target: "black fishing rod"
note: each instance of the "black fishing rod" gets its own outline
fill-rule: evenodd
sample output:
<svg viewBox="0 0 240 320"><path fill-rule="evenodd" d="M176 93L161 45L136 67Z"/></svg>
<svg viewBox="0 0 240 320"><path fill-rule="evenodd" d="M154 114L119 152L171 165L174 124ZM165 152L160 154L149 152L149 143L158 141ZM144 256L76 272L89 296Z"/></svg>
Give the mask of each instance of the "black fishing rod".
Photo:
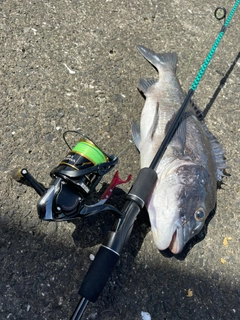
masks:
<svg viewBox="0 0 240 320"><path fill-rule="evenodd" d="M117 263L124 245L127 241L131 233L134 222L153 190L157 179L157 175L155 170L175 132L180 122L182 116L189 102L204 74L206 69L210 62L229 24L239 4L240 0L237 0L234 5L226 21L226 12L225 8L219 7L215 10L215 17L219 20L224 19L224 23L218 36L211 49L200 70L191 86L187 95L183 103L175 117L158 151L149 167L141 169L132 187L126 197L126 202L122 210L122 214L115 223L112 229L108 234L105 240L101 246L84 279L78 292L82 297L74 313L70 320L80 320L83 313L89 301L94 302L96 301L104 288Z"/></svg>

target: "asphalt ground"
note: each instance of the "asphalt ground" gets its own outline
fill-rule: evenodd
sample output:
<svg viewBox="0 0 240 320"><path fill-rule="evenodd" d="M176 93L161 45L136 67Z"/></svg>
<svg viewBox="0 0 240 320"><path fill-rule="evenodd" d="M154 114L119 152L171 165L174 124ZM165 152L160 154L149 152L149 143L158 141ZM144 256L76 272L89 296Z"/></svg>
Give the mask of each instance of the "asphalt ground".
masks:
<svg viewBox="0 0 240 320"><path fill-rule="evenodd" d="M118 169L123 180L131 172L136 179L139 168L139 155L131 140L130 124L132 120L139 121L144 102L136 87L139 77L150 78L158 75L137 51L136 46L141 44L158 52L176 51L179 57L178 75L184 91L188 90L217 36L222 26L214 17L215 8L224 5L229 12L235 1L143 1L91 1L56 1L13 1L0 1L1 63L0 75L1 91L1 107L0 214L0 263L0 319L34 320L69 319L79 300L78 289L91 263L90 254L95 255L115 219L107 211L94 218L80 220L74 223L41 222L38 218L36 206L39 197L33 190L12 180L10 174L13 168L26 167L38 179L47 186L50 182L49 172L60 162L68 150L62 138L63 131L79 129L93 139L106 153L119 155ZM154 245L146 212L142 212L137 220L131 237L107 285L96 303L89 303L83 319L111 320L115 319L136 320L141 319L141 311L149 312L152 319L218 319L240 319L240 242L239 229L240 205L240 163L239 150L240 128L239 112L240 84L239 34L240 26L240 13L238 9L207 71L194 96L195 101L203 110L207 107L206 121L211 131L223 145L230 173L218 193L216 210L206 227L197 238L193 239L181 255L173 256L166 252L160 253ZM132 183L128 183L114 192L111 203L120 208ZM103 177L99 189L104 188L110 182L114 171Z"/></svg>

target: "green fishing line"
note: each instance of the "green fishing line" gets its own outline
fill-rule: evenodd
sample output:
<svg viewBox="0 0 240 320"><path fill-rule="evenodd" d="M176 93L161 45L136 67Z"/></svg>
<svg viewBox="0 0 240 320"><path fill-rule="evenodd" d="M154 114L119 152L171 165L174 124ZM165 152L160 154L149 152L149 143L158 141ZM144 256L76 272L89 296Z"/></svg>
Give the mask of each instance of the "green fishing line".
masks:
<svg viewBox="0 0 240 320"><path fill-rule="evenodd" d="M77 145L71 150L81 155L89 160L95 165L103 163L107 161L106 157L103 152L99 149L92 143L89 141L81 141L77 143Z"/></svg>

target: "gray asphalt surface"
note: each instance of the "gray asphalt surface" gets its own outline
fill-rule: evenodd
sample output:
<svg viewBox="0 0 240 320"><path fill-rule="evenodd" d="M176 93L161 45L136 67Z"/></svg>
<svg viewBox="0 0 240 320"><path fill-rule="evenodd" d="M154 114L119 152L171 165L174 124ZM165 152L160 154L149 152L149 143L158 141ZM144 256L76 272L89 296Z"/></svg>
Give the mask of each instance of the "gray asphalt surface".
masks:
<svg viewBox="0 0 240 320"><path fill-rule="evenodd" d="M75 223L52 223L42 222L38 219L36 205L39 197L33 190L19 184L11 179L10 172L14 167L27 167L34 176L47 186L50 182L49 173L67 153L67 147L62 139L62 133L66 130L80 129L98 143L106 153L119 155L118 171L123 179L130 173L136 178L139 168L139 155L131 141L130 125L132 120L139 120L144 101L136 88L140 77L150 78L157 75L151 66L137 53L136 46L142 44L158 52L175 51L179 57L178 74L183 88L187 91L220 30L221 25L213 16L215 8L222 4L230 11L233 1L132 1L75 1L28 1L17 1L0 1L1 63L0 75L1 91L1 107L0 215L0 278L0 319L19 320L69 319L79 300L78 289L91 262L89 256L96 253L114 220L108 213L103 213L97 218L82 220ZM174 257L167 253L159 253L153 243L146 213L142 213L136 223L133 233L109 282L96 303L88 306L83 319L111 320L115 319L136 320L141 319L141 311L149 312L153 320L197 319L240 319L240 243L239 228L240 206L240 165L239 150L240 128L239 114L240 82L240 58L230 70L239 53L240 8L238 9L194 97L198 105L204 110L208 104L207 123L210 129L224 146L231 176L226 179L222 189L218 191L217 209L204 232L191 242L182 255ZM131 182L115 192L111 201L120 208L124 202L124 193L129 190ZM114 172L105 176L99 188L110 181ZM224 78L226 82L220 91L220 83Z"/></svg>

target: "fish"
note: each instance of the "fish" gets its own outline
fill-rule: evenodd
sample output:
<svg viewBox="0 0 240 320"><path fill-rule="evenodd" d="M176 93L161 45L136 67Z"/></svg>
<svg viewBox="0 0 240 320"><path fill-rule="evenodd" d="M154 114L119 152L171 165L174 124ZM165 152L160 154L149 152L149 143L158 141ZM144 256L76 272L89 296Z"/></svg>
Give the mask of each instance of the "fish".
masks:
<svg viewBox="0 0 240 320"><path fill-rule="evenodd" d="M209 214L216 207L217 187L225 175L226 163L222 146L208 129L201 110L194 102L190 101L180 121L179 125L164 154L155 169L158 177L155 187L146 205L149 217L154 242L159 250L170 249L173 254L179 254L191 238L201 231ZM132 137L140 153L140 160L141 168L149 167L161 144L177 112L181 106L186 95L181 87L179 80L176 74L178 58L176 52L163 53L159 54L143 46L137 46L139 51L158 72L158 80L148 79L140 79L138 86L139 91L145 96L145 103L141 114L140 125L135 122L132 123Z"/></svg>

